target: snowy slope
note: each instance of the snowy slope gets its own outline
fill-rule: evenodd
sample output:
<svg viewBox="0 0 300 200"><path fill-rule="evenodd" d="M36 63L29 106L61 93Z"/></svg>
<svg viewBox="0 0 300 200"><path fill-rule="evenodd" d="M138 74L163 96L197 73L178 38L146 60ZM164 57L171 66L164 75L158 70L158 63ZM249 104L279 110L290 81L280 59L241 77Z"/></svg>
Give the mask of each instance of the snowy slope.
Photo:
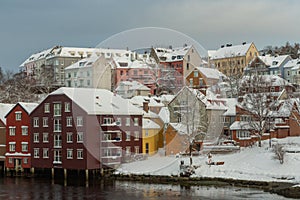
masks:
<svg viewBox="0 0 300 200"><path fill-rule="evenodd" d="M193 157L193 164L198 167L194 176L203 177L217 177L239 179L246 180L269 181L287 181L296 183L300 183L300 153L286 153L285 156L284 163L280 164L278 160L273 159L274 154L270 148L268 148L268 141L263 141L263 147L260 148L256 146L246 148L242 148L239 152L236 153L213 155L212 161L224 161L225 165L220 165L210 166L206 164L207 160L207 155L202 155ZM163 175L177 175L179 171L180 160L184 160L185 164L189 164L189 158L185 157L178 158L174 156L164 157L156 155L145 160L121 165L117 170L119 173L130 174L140 174ZM294 137L277 140L278 142L284 145L286 149L300 150L300 137Z"/></svg>

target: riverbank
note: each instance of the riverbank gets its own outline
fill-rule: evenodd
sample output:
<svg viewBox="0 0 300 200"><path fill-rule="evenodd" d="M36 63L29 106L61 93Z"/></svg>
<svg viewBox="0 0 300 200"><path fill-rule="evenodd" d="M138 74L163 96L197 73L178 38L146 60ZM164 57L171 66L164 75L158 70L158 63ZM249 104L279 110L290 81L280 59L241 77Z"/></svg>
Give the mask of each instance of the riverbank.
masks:
<svg viewBox="0 0 300 200"><path fill-rule="evenodd" d="M184 187L199 186L205 186L224 187L228 186L241 187L261 189L265 192L273 193L289 198L300 198L300 187L293 187L295 184L288 182L279 182L257 181L248 180L230 179L222 178L200 177L179 177L165 176L143 175L128 175L114 174L105 178L121 181L128 181L144 183L151 184L164 184L179 185Z"/></svg>

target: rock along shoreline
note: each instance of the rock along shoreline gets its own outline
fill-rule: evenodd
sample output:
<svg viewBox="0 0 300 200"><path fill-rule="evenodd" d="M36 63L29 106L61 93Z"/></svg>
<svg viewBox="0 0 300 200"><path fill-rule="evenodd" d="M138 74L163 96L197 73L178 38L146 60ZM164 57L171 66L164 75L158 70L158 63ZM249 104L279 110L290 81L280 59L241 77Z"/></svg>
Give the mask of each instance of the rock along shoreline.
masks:
<svg viewBox="0 0 300 200"><path fill-rule="evenodd" d="M205 177L185 177L167 176L145 175L133 175L113 174L105 178L121 181L130 181L146 183L153 184L168 184L179 185L188 187L193 186L208 186L223 187L227 186L246 187L260 189L266 192L275 193L282 196L289 198L300 198L300 187L291 187L296 184L285 182L273 182L261 181L245 180L220 178L216 177L217 178Z"/></svg>

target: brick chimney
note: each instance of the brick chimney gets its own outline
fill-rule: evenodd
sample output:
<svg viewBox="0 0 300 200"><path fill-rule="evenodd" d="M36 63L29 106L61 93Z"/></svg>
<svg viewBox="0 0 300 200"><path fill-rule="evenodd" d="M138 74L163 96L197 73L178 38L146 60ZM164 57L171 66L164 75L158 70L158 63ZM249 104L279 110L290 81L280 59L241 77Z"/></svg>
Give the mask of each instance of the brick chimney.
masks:
<svg viewBox="0 0 300 200"><path fill-rule="evenodd" d="M147 114L149 111L149 102L145 101L143 103L143 109Z"/></svg>

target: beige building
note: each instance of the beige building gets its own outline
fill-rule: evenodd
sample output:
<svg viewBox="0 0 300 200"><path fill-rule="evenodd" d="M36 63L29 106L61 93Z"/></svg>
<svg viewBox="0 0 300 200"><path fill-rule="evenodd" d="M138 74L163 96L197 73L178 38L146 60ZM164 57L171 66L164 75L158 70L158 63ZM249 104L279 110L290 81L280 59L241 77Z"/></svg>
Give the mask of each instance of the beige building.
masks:
<svg viewBox="0 0 300 200"><path fill-rule="evenodd" d="M209 61L209 66L214 67L224 74L228 76L236 75L240 75L244 73L244 68L248 65L253 58L258 56L260 54L259 53L254 43L242 43L244 44L232 46L231 44L224 45L210 56Z"/></svg>

